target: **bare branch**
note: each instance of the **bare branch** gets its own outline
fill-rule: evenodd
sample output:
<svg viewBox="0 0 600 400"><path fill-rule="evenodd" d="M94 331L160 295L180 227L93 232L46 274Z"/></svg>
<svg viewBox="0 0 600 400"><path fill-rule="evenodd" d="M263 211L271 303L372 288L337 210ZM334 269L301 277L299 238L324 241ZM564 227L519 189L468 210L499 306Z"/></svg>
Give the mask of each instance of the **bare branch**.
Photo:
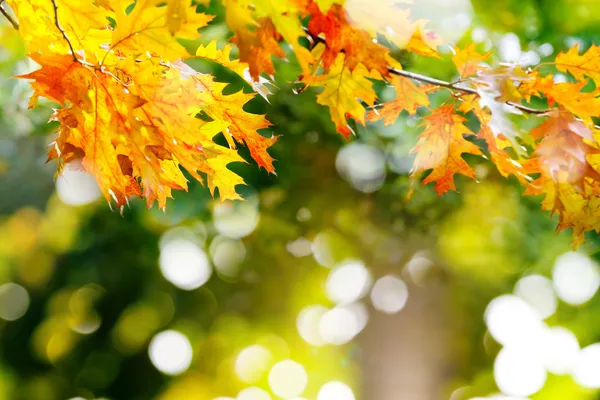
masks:
<svg viewBox="0 0 600 400"><path fill-rule="evenodd" d="M4 0L0 0L0 11L13 27L14 29L19 30L19 26L18 24L9 13L5 10L3 6Z"/></svg>
<svg viewBox="0 0 600 400"><path fill-rule="evenodd" d="M59 23L58 14L58 7L55 0L50 0L53 6L54 11L55 23L56 27L57 27L68 44L75 62L79 62L79 61L75 53L75 51L70 41L65 32L62 28Z"/></svg>

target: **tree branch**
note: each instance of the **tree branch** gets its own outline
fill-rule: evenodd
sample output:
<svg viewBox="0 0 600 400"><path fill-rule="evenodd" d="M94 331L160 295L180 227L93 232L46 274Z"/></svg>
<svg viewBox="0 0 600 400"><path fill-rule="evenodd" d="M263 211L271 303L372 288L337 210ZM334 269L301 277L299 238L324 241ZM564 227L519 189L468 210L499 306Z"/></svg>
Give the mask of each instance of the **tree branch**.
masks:
<svg viewBox="0 0 600 400"><path fill-rule="evenodd" d="M58 16L58 7L55 0L50 0L53 6L54 11L55 23L56 27L57 27L68 44L73 56L74 62L79 62L74 49L70 41L62 27L60 26Z"/></svg>
<svg viewBox="0 0 600 400"><path fill-rule="evenodd" d="M19 26L18 24L12 17L4 8L3 6L4 0L0 0L0 11L13 27L14 29L19 30Z"/></svg>
<svg viewBox="0 0 600 400"><path fill-rule="evenodd" d="M469 94L480 95L476 89L460 85L456 83L449 82L412 72L389 67L388 68L388 73L395 75L400 76L417 81L442 87L447 88L453 91L457 91ZM529 114L538 114L536 115L544 114L550 111L549 109L536 109L522 105L511 101L505 103L519 110ZM326 40L320 36L317 36L310 33L306 27L304 27L304 31L308 34L313 41L327 45Z"/></svg>

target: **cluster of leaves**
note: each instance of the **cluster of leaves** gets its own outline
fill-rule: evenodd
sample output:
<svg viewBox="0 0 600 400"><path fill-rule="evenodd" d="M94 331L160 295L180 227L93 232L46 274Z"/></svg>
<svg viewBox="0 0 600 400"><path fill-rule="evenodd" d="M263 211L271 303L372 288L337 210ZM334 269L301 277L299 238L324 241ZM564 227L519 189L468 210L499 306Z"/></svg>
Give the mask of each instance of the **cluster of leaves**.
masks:
<svg viewBox="0 0 600 400"><path fill-rule="evenodd" d="M60 123L59 134L49 156L65 163L81 160L81 165L96 177L105 196L121 207L132 194L144 196L150 206L157 199L162 208L173 189L186 189L186 181L179 168L183 167L197 180L205 178L211 191L218 187L221 199L239 198L234 187L244 181L227 168L228 163L242 160L235 151L236 144L245 144L258 165L273 173L273 161L266 150L276 139L261 136L257 131L270 125L263 116L246 113L242 107L253 96L242 93L223 95L224 84L190 69L180 60L195 56L214 60L250 80L256 90L262 74L275 75L274 57L285 58L284 42L290 46L302 71L299 81L306 87L321 88L316 102L328 107L337 131L346 137L351 136L350 118L360 124L380 119L391 125L403 110L414 115L419 107L429 107L430 114L423 119L423 131L413 151L416 156L411 174L413 181L430 170L423 183L433 183L439 195L455 189L454 174L475 178L475 172L462 157L464 153L490 158L504 177L514 176L525 186L527 195L544 195L543 208L560 216L558 229L573 228L574 245L582 243L585 231L600 231L600 132L593 120L599 107L600 47L593 46L581 56L577 46L557 56L553 66L559 71L571 74L571 81L556 83L552 76L544 76L538 67L531 69L493 63L491 54L480 53L474 44L454 49L452 58L461 80L453 84L408 72L390 54L395 47L426 57L441 58L437 49L443 42L420 20L412 20L407 0L356 1L334 0L224 0L227 23L234 34L231 40L238 47L240 60L230 59L231 45L219 50L213 42L190 55L177 39L198 37L198 30L212 20L188 0L125 0L8 0L18 19L30 55L42 68L22 77L33 80L35 92L31 105L42 95L64 106L52 118ZM511 119L537 115L542 123L530 132L520 132ZM396 99L379 104L374 82L382 81L395 89ZM452 94L440 107L430 105L430 93L448 89ZM218 146L212 139L223 132L229 147ZM543 110L526 105L534 100L547 105ZM477 130L467 128L466 119L477 119ZM475 144L473 139L485 141L485 149ZM209 118L198 119L199 112Z"/></svg>
<svg viewBox="0 0 600 400"><path fill-rule="evenodd" d="M77 162L87 171L95 176L105 196L121 207L133 195L145 197L149 206L156 200L163 209L172 189L187 189L187 181L180 169L184 168L196 179L203 181L203 174L212 193L217 188L222 199L238 199L235 186L243 183L243 179L225 167L230 163L243 160L235 150L236 143L246 144L258 164L272 173L272 160L266 150L276 139L262 137L257 131L270 125L264 116L247 113L242 107L254 96L240 92L229 95L222 94L226 84L217 82L209 75L197 73L180 60L191 56L176 38L196 39L199 29L207 24L213 17L200 12L187 1L170 1L167 6L160 6L161 1L149 0L132 3L113 0L36 0L32 1L8 1L19 20L19 29L31 56L42 68L20 78L31 79L35 91L30 103L33 108L41 95L63 106L51 118L60 123L57 140L53 143L49 152L49 159L60 158L61 164ZM243 64L228 59L229 47L219 50L213 44L198 49L198 57L212 58L243 74ZM222 131L230 147L218 146L212 139ZM209 118L197 118L201 112Z"/></svg>

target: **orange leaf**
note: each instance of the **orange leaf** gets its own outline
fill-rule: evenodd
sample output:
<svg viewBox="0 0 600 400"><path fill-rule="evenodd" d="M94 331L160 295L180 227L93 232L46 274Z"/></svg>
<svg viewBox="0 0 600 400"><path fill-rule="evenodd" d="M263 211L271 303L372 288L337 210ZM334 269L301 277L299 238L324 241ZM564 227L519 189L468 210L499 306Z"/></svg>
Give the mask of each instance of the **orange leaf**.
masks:
<svg viewBox="0 0 600 400"><path fill-rule="evenodd" d="M385 103L384 102L381 108L369 112L366 118L371 121L382 119L383 117L385 125L389 125L395 122L402 110L406 110L409 114L413 115L419 106L429 106L430 102L425 89L413 83L410 79L395 75L390 79L396 91L396 99Z"/></svg>
<svg viewBox="0 0 600 400"><path fill-rule="evenodd" d="M452 59L461 77L466 78L475 75L480 71L485 68L480 65L488 59L491 53L482 54L477 51L475 43L472 43L464 49L457 48L452 56Z"/></svg>
<svg viewBox="0 0 600 400"><path fill-rule="evenodd" d="M311 35L316 36L323 34L327 45L321 57L325 70L329 69L340 53L345 53L345 66L351 70L361 63L369 71L374 70L385 76L388 72L388 61L389 49L374 42L370 34L351 25L348 20L344 9L341 5L335 4L330 7L326 14L322 13L316 3L312 3L309 7L311 18L308 25L308 29Z"/></svg>
<svg viewBox="0 0 600 400"><path fill-rule="evenodd" d="M441 195L450 190L456 190L453 178L456 173L475 179L475 172L462 158L463 153L481 155L479 148L474 144L464 139L462 135L472 134L464 125L465 118L456 114L453 105L447 105L436 109L425 120L425 130L421 133L417 145L410 151L416 154L410 178L414 181L423 172L431 170L430 174L423 180L423 184L434 182L437 193Z"/></svg>
<svg viewBox="0 0 600 400"><path fill-rule="evenodd" d="M576 247L583 242L584 233L589 230L600 231L600 175L597 171L600 164L600 151L591 131L583 122L578 121L566 110L560 108L552 111L548 119L532 131L532 138L540 140L534 153L534 158L525 163L526 173L540 175L526 188L525 195L545 195L542 205L543 209L559 216L558 231L573 227L573 243Z"/></svg>

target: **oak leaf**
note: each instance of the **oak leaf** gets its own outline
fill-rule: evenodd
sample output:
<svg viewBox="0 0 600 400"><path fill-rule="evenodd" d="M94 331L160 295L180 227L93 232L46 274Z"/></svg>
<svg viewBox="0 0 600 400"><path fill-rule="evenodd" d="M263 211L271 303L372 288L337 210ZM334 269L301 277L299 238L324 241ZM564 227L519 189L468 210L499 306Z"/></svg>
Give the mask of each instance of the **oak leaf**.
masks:
<svg viewBox="0 0 600 400"><path fill-rule="evenodd" d="M418 107L423 106L429 106L430 102L426 91L422 86L418 86L409 79L395 75L389 79L394 87L396 94L396 99L382 104L381 107L367 113L367 119L371 121L377 120L383 118L385 125L391 125L396 121L400 113L405 110L411 115L415 114Z"/></svg>
<svg viewBox="0 0 600 400"><path fill-rule="evenodd" d="M333 121L338 132L348 138L353 131L347 123L346 117L351 117L363 125L365 124L365 108L361 101L371 106L375 103L376 97L372 82L367 77L373 77L363 64L358 64L352 71L346 64L345 54L338 54L335 62L327 72L322 75L305 77L303 82L309 86L325 88L317 97L317 102L328 107Z"/></svg>
<svg viewBox="0 0 600 400"><path fill-rule="evenodd" d="M142 63L129 59L123 60L114 71L99 71L74 61L71 57L65 55L56 57L41 69L21 77L33 80L34 96L45 96L67 107L57 112L53 118L60 122L59 136L50 152L50 158L59 158L68 163L79 155L84 168L96 178L105 197L112 198L117 206L125 205L131 195L143 195L149 207L156 199L162 209L173 190L187 189L187 181L179 168L183 166L196 180L203 181L203 173L212 192L218 187L222 199L239 199L234 186L244 183L242 179L226 167L229 163L243 160L235 150L216 145L213 141L214 136L227 130L231 122L221 119L206 122L194 116L203 103L203 92L197 91L197 83L201 76L181 66L162 67L156 60L153 69ZM232 111L235 105L239 114L245 113L241 108L251 95L244 97L232 95L228 100ZM211 79L203 79L208 90L220 90Z"/></svg>
<svg viewBox="0 0 600 400"><path fill-rule="evenodd" d="M570 49L566 53L562 52L555 58L555 64L558 70L562 72L568 72L579 81L585 81L587 76L593 80L597 87L600 86L600 47L593 44L591 46L584 54L579 55L579 47L577 44Z"/></svg>
<svg viewBox="0 0 600 400"><path fill-rule="evenodd" d="M330 7L327 13L323 14L316 3L311 3L308 10L311 16L308 25L308 31L314 38L324 34L326 46L321 57L325 70L329 69L336 61L340 53L345 53L345 66L352 70L359 64L365 66L369 71L374 70L385 76L388 72L389 49L373 41L369 33L352 25L347 16L343 7L337 4Z"/></svg>
<svg viewBox="0 0 600 400"><path fill-rule="evenodd" d="M430 174L423 180L423 184L434 182L436 191L440 196L449 190L456 190L454 179L454 174L461 174L473 179L475 178L475 172L462 157L462 154L467 153L475 155L481 155L479 147L463 138L463 136L472 134L464 124L465 118L455 113L454 105L444 105L432 111L430 115L425 118L425 129L420 135L417 145L410 152L417 154L410 175L413 183L421 173L431 170Z"/></svg>
<svg viewBox="0 0 600 400"><path fill-rule="evenodd" d="M491 53L482 54L477 49L475 43L472 43L463 49L457 48L452 56L452 60L462 78L467 78L477 74L485 68L480 65L489 58Z"/></svg>
<svg viewBox="0 0 600 400"><path fill-rule="evenodd" d="M202 13L196 13L196 6L188 5L181 8L180 13L185 16L180 19L176 25L169 17L169 7L160 7L164 0L137 0L132 11L127 13L128 3L114 2L116 24L111 43L111 48L126 52L130 54L141 55L149 52L160 56L163 61L171 61L189 56L189 53L175 38L190 39L196 39L198 35L198 29L207 25L215 17ZM176 26L178 31L172 31Z"/></svg>
<svg viewBox="0 0 600 400"><path fill-rule="evenodd" d="M503 177L514 176L523 184L527 184L528 179L523 168L522 160L514 160L506 150L514 145L501 133L494 132L491 127L492 115L491 111L487 108L481 107L479 99L474 95L469 95L462 98L463 101L459 107L459 110L464 113L472 112L479 121L480 125L479 129L476 133L477 137L485 141L491 160L495 165L499 172Z"/></svg>
<svg viewBox="0 0 600 400"><path fill-rule="evenodd" d="M559 216L558 231L573 228L573 243L576 247L583 242L585 232L589 230L600 231L600 178L599 169L600 151L591 129L563 108L553 109L546 121L532 131L533 138L540 141L534 153L534 157L525 164L526 172L539 176L526 188L525 195L545 195L541 208Z"/></svg>

